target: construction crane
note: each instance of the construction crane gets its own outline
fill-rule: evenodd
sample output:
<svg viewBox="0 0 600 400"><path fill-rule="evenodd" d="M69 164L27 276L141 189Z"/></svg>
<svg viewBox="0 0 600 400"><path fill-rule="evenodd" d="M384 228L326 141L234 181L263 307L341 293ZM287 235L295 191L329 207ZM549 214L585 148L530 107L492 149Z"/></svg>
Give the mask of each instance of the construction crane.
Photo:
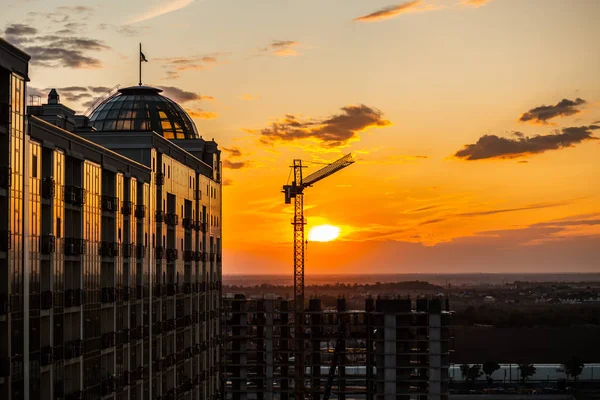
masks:
<svg viewBox="0 0 600 400"><path fill-rule="evenodd" d="M354 163L352 154L348 154L304 178L302 171L304 167L301 159L295 159L292 167L294 179L290 185L283 185L283 191L285 198L285 204L290 204L294 198L294 215L292 222L294 229L294 328L295 335L294 358L295 382L294 386L295 400L304 400L304 394L305 390L304 381L305 368L304 363L304 283L305 246L304 233L305 226L303 194L304 189Z"/></svg>

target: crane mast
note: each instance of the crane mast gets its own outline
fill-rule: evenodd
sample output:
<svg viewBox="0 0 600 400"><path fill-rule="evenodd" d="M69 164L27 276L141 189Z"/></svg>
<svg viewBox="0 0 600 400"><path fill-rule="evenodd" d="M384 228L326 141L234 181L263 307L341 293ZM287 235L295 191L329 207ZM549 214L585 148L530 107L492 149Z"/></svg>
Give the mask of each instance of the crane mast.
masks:
<svg viewBox="0 0 600 400"><path fill-rule="evenodd" d="M315 172L303 179L302 169L304 168L300 159L295 159L292 165L294 177L292 184L283 186L283 192L285 196L285 204L291 204L291 200L294 199L294 216L292 222L294 229L294 332L295 336L294 355L294 367L295 375L294 384L295 400L304 400L305 389L304 380L305 369L304 358L304 279L305 249L304 230L306 223L304 216L304 189L342 169L354 163L351 153Z"/></svg>

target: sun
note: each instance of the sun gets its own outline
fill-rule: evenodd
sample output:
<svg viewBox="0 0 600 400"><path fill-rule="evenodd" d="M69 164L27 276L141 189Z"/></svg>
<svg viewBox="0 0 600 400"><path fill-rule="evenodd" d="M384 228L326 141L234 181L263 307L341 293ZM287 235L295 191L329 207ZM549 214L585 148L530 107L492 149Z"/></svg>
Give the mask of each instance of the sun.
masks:
<svg viewBox="0 0 600 400"><path fill-rule="evenodd" d="M310 229L308 236L308 241L319 242L328 242L334 240L339 237L341 230L340 228L335 226L329 225L318 225Z"/></svg>

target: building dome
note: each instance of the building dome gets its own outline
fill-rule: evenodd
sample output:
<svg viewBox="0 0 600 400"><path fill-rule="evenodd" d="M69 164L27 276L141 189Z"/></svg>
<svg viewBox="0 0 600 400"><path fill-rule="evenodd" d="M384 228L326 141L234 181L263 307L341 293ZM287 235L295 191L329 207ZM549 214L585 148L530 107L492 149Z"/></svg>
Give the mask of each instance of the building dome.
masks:
<svg viewBox="0 0 600 400"><path fill-rule="evenodd" d="M161 89L145 86L134 86L121 89L116 94L103 101L89 116L90 123L98 132L147 131L153 131L168 139L194 139L199 137L195 124L181 106L165 96L160 95Z"/></svg>

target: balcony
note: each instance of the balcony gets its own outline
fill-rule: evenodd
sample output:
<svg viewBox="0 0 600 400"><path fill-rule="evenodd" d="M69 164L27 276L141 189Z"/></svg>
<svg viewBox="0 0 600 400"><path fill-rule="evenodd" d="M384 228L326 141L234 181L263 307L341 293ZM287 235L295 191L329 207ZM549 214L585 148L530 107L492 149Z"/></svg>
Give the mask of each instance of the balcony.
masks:
<svg viewBox="0 0 600 400"><path fill-rule="evenodd" d="M206 222L196 221L195 223L195 227L196 231L200 231L204 233L208 232L207 231L207 224Z"/></svg>
<svg viewBox="0 0 600 400"><path fill-rule="evenodd" d="M122 254L124 258L130 258L135 256L136 254L136 248L134 243L123 243L122 246Z"/></svg>
<svg viewBox="0 0 600 400"><path fill-rule="evenodd" d="M184 283L183 284L183 290L184 294L192 294L192 284L188 282Z"/></svg>
<svg viewBox="0 0 600 400"><path fill-rule="evenodd" d="M202 252L198 251L197 251L195 252L194 253L194 260L198 262L199 261L201 261L202 257Z"/></svg>
<svg viewBox="0 0 600 400"><path fill-rule="evenodd" d="M121 387L125 387L130 385L130 375L129 371L123 371L121 375L119 377L119 384Z"/></svg>
<svg viewBox="0 0 600 400"><path fill-rule="evenodd" d="M73 340L75 341L67 342L64 347L65 353L65 359L70 359L74 358L79 357L82 355L82 341L80 340Z"/></svg>
<svg viewBox="0 0 600 400"><path fill-rule="evenodd" d="M116 391L116 380L111 376L106 378L102 381L102 396L107 396Z"/></svg>
<svg viewBox="0 0 600 400"><path fill-rule="evenodd" d="M64 243L64 254L67 256L79 256L85 254L85 240L77 238L65 238Z"/></svg>
<svg viewBox="0 0 600 400"><path fill-rule="evenodd" d="M101 293L101 302L106 304L109 303L114 303L116 300L116 288L114 287L105 287L107 288L102 288Z"/></svg>
<svg viewBox="0 0 600 400"><path fill-rule="evenodd" d="M105 257L109 257L113 258L118 256L119 252L119 245L117 242L113 242L103 241L100 246L99 251L100 256Z"/></svg>
<svg viewBox="0 0 600 400"><path fill-rule="evenodd" d="M164 220L165 222L165 213L161 210L156 210L155 215L155 222L158 223L162 223Z"/></svg>
<svg viewBox="0 0 600 400"><path fill-rule="evenodd" d="M203 262L207 262L209 257L208 253L206 252L202 252L201 261Z"/></svg>
<svg viewBox="0 0 600 400"><path fill-rule="evenodd" d="M109 333L104 333L102 336L102 349L105 349L116 346L116 336L115 332L107 332Z"/></svg>
<svg viewBox="0 0 600 400"><path fill-rule="evenodd" d="M136 299L138 300L142 300L144 296L144 287L141 285L136 285L135 293L136 295Z"/></svg>
<svg viewBox="0 0 600 400"><path fill-rule="evenodd" d="M160 321L155 321L152 328L153 330L153 334L161 334L162 332L162 322Z"/></svg>
<svg viewBox="0 0 600 400"><path fill-rule="evenodd" d="M211 262L215 261L215 258L216 254L214 253L210 253L209 255L209 259Z"/></svg>
<svg viewBox="0 0 600 400"><path fill-rule="evenodd" d="M184 326L191 326L193 323L193 319L191 315L187 315L185 316L184 317Z"/></svg>
<svg viewBox="0 0 600 400"><path fill-rule="evenodd" d="M178 285L175 283L171 283L166 285L167 287L167 296L173 296L177 294L178 292Z"/></svg>
<svg viewBox="0 0 600 400"><path fill-rule="evenodd" d="M191 250L185 250L183 253L183 257L184 261L189 262L191 262L195 260L195 252Z"/></svg>
<svg viewBox="0 0 600 400"><path fill-rule="evenodd" d="M0 315L7 315L10 311L10 299L8 294L6 293L1 293L0 296Z"/></svg>
<svg viewBox="0 0 600 400"><path fill-rule="evenodd" d="M136 258L139 259L144 259L146 255L146 246L143 245L138 243L136 246Z"/></svg>
<svg viewBox="0 0 600 400"><path fill-rule="evenodd" d="M2 102L1 104L0 102L0 127L4 128L4 133L8 133L10 123L11 119L11 105L7 103Z"/></svg>
<svg viewBox="0 0 600 400"><path fill-rule="evenodd" d="M12 181L12 171L10 167L6 166L0 166L0 188L4 189L8 189L11 187Z"/></svg>
<svg viewBox="0 0 600 400"><path fill-rule="evenodd" d="M41 349L41 354L40 364L43 366L47 366L52 364L53 362L53 348L50 346L46 346Z"/></svg>
<svg viewBox="0 0 600 400"><path fill-rule="evenodd" d="M0 251L5 252L9 251L11 248L12 242L11 231L9 230L0 230Z"/></svg>
<svg viewBox="0 0 600 400"><path fill-rule="evenodd" d="M164 259L166 254L166 251L164 247L162 246L157 246L155 249L155 258L158 259Z"/></svg>
<svg viewBox="0 0 600 400"><path fill-rule="evenodd" d="M50 234L51 235L42 235L40 239L41 241L41 250L42 254L50 254L55 252L56 250L56 240L55 236Z"/></svg>
<svg viewBox="0 0 600 400"><path fill-rule="evenodd" d="M70 185L66 185L64 188L64 199L65 203L80 207L85 204L85 190L80 187Z"/></svg>
<svg viewBox="0 0 600 400"><path fill-rule="evenodd" d="M47 199L54 198L56 193L55 182L54 178L52 177L47 177L42 180L42 197Z"/></svg>
<svg viewBox="0 0 600 400"><path fill-rule="evenodd" d="M42 291L41 296L41 309L44 310L48 310L52 308L53 306L53 292L51 291Z"/></svg>
<svg viewBox="0 0 600 400"><path fill-rule="evenodd" d="M193 218L183 218L182 220L182 224L185 230L186 229L192 229L195 227L195 223Z"/></svg>
<svg viewBox="0 0 600 400"><path fill-rule="evenodd" d="M119 199L116 197L111 196L107 195L102 195L101 200L101 202L102 210L108 212L116 212L118 208L119 204Z"/></svg>
<svg viewBox="0 0 600 400"><path fill-rule="evenodd" d="M217 262L221 262L222 260L222 255L221 253L217 253L216 256L216 260Z"/></svg>
<svg viewBox="0 0 600 400"><path fill-rule="evenodd" d="M172 226L177 226L179 221L178 216L176 213L166 213L164 216L164 220L167 225Z"/></svg>
<svg viewBox="0 0 600 400"><path fill-rule="evenodd" d="M166 258L168 262L172 262L178 259L178 250L176 249L169 249L169 247L166 251Z"/></svg>
<svg viewBox="0 0 600 400"><path fill-rule="evenodd" d="M132 214L134 206L132 201L123 201L122 204L121 209L121 213L126 216L130 216Z"/></svg>
<svg viewBox="0 0 600 400"><path fill-rule="evenodd" d="M124 286L126 287L121 288L120 293L121 291L121 300L124 301L129 301L131 298L131 288L128 286Z"/></svg>
<svg viewBox="0 0 600 400"><path fill-rule="evenodd" d="M135 217L139 219L144 219L146 215L146 207L145 205L137 204L135 208Z"/></svg>
<svg viewBox="0 0 600 400"><path fill-rule="evenodd" d="M162 296L162 285L158 284L159 285L155 285L154 288L153 293L154 297L158 297L157 298Z"/></svg>
<svg viewBox="0 0 600 400"><path fill-rule="evenodd" d="M155 175L155 182L157 186L160 186L164 185L164 174L160 172L157 172Z"/></svg>

